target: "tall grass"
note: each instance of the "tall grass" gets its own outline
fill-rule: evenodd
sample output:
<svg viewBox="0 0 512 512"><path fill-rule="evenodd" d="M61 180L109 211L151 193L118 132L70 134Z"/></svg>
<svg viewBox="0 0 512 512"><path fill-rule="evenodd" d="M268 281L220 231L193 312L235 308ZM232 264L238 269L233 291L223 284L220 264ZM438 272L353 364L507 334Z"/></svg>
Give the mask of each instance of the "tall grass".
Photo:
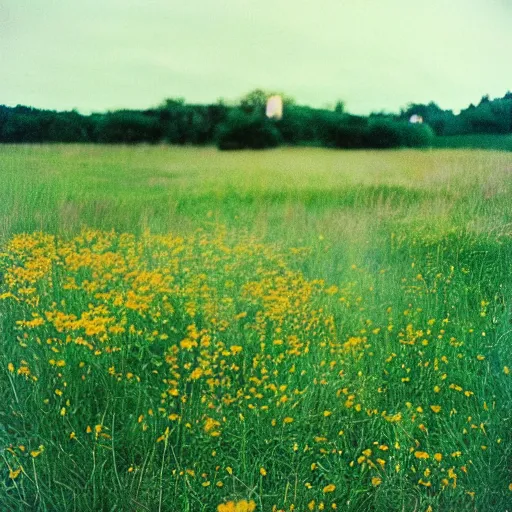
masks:
<svg viewBox="0 0 512 512"><path fill-rule="evenodd" d="M509 462L512 456L510 313L512 250L510 201L512 157L506 153L438 150L434 151L344 152L314 149L279 149L263 153L221 153L209 148L66 146L0 146L0 389L6 398L0 410L0 446L2 456L0 508L7 510L184 510L195 511L294 510L417 510L421 511L506 510L512 494Z"/></svg>

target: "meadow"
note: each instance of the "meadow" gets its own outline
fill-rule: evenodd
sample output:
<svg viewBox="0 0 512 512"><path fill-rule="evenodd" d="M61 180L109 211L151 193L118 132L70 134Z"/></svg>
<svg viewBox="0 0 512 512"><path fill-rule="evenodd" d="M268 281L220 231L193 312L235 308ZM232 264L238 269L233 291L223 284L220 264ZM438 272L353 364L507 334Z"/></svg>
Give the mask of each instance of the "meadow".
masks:
<svg viewBox="0 0 512 512"><path fill-rule="evenodd" d="M0 413L0 510L82 511L299 512L321 510L446 512L511 510L512 492L511 344L512 248L512 152L472 150L339 151L316 148L282 148L261 152L219 152L215 149L160 146L0 145L0 389L4 398Z"/></svg>
<svg viewBox="0 0 512 512"><path fill-rule="evenodd" d="M441 136L434 138L433 146L439 148L460 148L483 149L491 150L512 151L512 137L508 134L471 134L467 135L463 135Z"/></svg>

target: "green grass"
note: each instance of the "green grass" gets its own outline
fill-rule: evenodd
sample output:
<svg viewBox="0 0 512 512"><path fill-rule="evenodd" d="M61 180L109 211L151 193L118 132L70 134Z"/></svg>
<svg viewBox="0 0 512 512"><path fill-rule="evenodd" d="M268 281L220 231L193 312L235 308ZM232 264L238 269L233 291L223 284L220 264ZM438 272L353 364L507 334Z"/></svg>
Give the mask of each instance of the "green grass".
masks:
<svg viewBox="0 0 512 512"><path fill-rule="evenodd" d="M212 148L132 147L43 145L0 147L0 388L5 398L0 411L0 510L89 511L215 511L220 503L253 500L257 510L337 510L359 511L410 510L427 511L506 510L510 500L512 368L510 297L512 290L512 155L505 152L462 150L339 151L311 148L221 153Z"/></svg>
<svg viewBox="0 0 512 512"><path fill-rule="evenodd" d="M478 134L476 135L464 135L444 136L436 137L434 141L434 147L441 148L461 148L480 149L508 151L512 151L512 137L510 134L506 135L486 134Z"/></svg>

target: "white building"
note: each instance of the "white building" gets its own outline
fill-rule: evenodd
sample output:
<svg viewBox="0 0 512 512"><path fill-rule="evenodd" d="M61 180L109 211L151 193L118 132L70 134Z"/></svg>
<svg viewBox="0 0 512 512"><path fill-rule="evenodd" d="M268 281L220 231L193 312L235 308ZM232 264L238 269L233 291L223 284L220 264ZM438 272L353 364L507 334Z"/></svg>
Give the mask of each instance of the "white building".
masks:
<svg viewBox="0 0 512 512"><path fill-rule="evenodd" d="M271 96L267 99L266 110L266 116L271 119L275 119L278 120L282 119L283 113L283 104L282 97L278 95L273 95L275 96Z"/></svg>
<svg viewBox="0 0 512 512"><path fill-rule="evenodd" d="M409 121L410 123L415 124L422 124L423 122L423 117L417 114L414 114L410 117Z"/></svg>

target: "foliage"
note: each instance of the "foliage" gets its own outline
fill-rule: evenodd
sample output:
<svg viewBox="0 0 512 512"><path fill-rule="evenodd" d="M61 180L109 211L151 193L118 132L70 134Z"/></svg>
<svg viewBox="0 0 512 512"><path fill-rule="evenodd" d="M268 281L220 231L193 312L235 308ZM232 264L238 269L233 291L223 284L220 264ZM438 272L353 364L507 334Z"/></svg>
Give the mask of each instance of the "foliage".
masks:
<svg viewBox="0 0 512 512"><path fill-rule="evenodd" d="M368 117L353 116L346 112L343 102L338 101L333 110L317 109L296 104L292 98L284 94L255 89L240 99L237 106L229 106L221 102L209 105L187 104L183 98L167 99L155 108L144 110L122 110L85 116L75 111L58 112L21 106L13 107L0 106L0 142L11 143L74 142L129 143L149 143L164 142L180 145L203 145L216 143L219 135L232 139L225 147L273 147L277 140L290 145L314 145L338 148L363 148L422 147L431 145L433 135L425 125L430 126L436 136L480 134L512 134L512 93L507 93L502 98L490 99L484 96L478 105L471 105L457 116L450 110L442 110L436 103L410 104L398 114L372 114ZM273 94L279 94L283 97L284 117L272 125L264 122L266 100ZM240 131L260 133L252 142L234 141L234 135L227 135L230 125ZM413 114L423 116L424 127L409 125L408 121ZM276 137L274 127L279 131L280 138Z"/></svg>
<svg viewBox="0 0 512 512"><path fill-rule="evenodd" d="M431 126L437 135L462 135L491 133L502 134L512 132L512 95L509 91L503 97L491 100L485 95L477 106L471 104L468 108L462 110L459 115L455 115L451 110L443 110L436 104L432 102L428 104L409 104L407 108L401 112L400 117L405 120L409 119L411 115L416 114L422 116L425 122Z"/></svg>
<svg viewBox="0 0 512 512"><path fill-rule="evenodd" d="M280 141L280 135L273 122L269 120L263 115L257 113L251 114L247 114L240 110L236 110L231 112L226 122L219 127L218 138L218 148L224 150L249 149L261 149L275 147L279 145Z"/></svg>
<svg viewBox="0 0 512 512"><path fill-rule="evenodd" d="M127 143L150 142L154 143L159 141L162 135L160 127L155 119L137 112L127 111L119 111L103 116L98 123L96 127L97 132L96 135L98 142L109 143Z"/></svg>
<svg viewBox="0 0 512 512"><path fill-rule="evenodd" d="M325 112L318 123L322 132L322 140L324 145L331 147L350 149L367 147L367 142L368 120L362 117L345 114Z"/></svg>
<svg viewBox="0 0 512 512"><path fill-rule="evenodd" d="M283 93L274 91L265 91L261 89L256 89L251 91L241 98L239 104L239 108L248 114L258 114L262 115L265 113L266 103L269 97L276 95L281 96L284 108L292 106L295 104L295 100L291 97Z"/></svg>
<svg viewBox="0 0 512 512"><path fill-rule="evenodd" d="M402 126L394 121L383 119L377 119L370 122L368 128L368 133L366 139L367 145L372 148L382 149L398 147L401 145L402 139Z"/></svg>

